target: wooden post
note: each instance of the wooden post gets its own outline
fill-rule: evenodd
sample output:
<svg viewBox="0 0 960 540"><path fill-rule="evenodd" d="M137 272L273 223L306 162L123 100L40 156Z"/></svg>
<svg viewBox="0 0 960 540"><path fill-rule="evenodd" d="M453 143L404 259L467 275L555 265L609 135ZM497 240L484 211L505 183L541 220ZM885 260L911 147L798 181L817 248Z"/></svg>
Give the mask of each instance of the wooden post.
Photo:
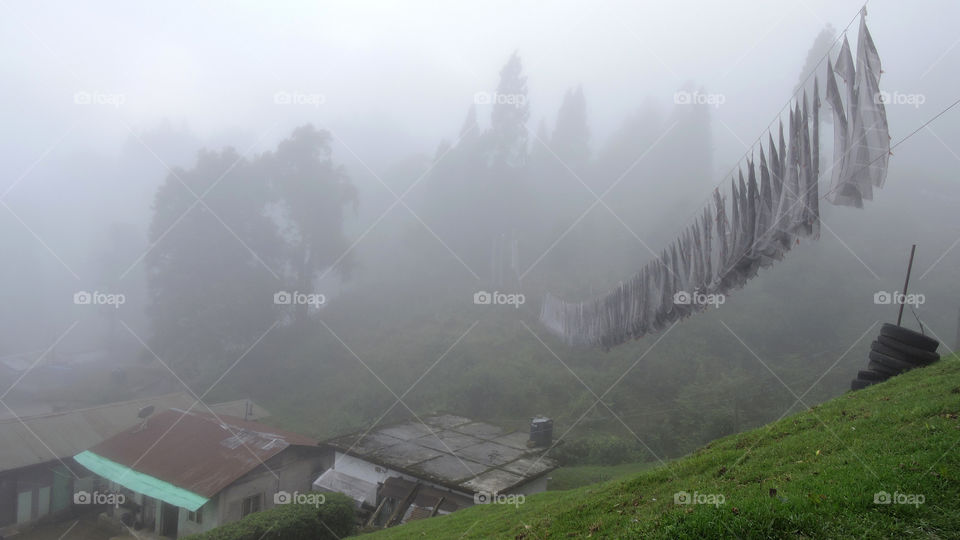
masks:
<svg viewBox="0 0 960 540"><path fill-rule="evenodd" d="M383 508L388 498L384 497L379 504L376 509L371 515L366 523L365 527L369 527L373 525L377 517L380 513Z"/></svg>
<svg viewBox="0 0 960 540"><path fill-rule="evenodd" d="M398 505L385 524L385 528L391 527L400 523L404 514L414 500L421 484L418 481L411 489L408 493L398 504Z"/></svg>
<svg viewBox="0 0 960 540"><path fill-rule="evenodd" d="M445 500L445 496L440 496L431 514L431 518L437 515L440 510L441 505L442 505Z"/></svg>
<svg viewBox="0 0 960 540"><path fill-rule="evenodd" d="M909 282L915 252L916 248L916 244L912 244L907 272L903 289L901 293L905 299ZM897 326L900 326L902 318L904 303L906 302L900 302L897 322Z"/></svg>

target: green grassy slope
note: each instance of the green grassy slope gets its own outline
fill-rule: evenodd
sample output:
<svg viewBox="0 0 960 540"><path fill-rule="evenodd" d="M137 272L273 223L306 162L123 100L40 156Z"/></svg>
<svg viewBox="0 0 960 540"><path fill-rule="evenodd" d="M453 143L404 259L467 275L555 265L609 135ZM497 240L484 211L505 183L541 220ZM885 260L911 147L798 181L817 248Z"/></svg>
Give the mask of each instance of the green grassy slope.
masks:
<svg viewBox="0 0 960 540"><path fill-rule="evenodd" d="M650 463L627 463L618 465L588 465L564 466L554 470L549 474L550 480L548 490L567 490L613 480L629 478L639 472L650 468Z"/></svg>
<svg viewBox="0 0 960 540"><path fill-rule="evenodd" d="M724 538L960 538L960 360L948 357L936 365L906 373L887 382L836 399L755 430L717 440L689 456L623 479L566 491L552 491L529 497L518 507L502 505L477 506L446 516L403 525L373 534L370 540L404 538ZM723 504L675 504L675 494L682 491L723 500ZM900 500L923 501L919 504L875 504L875 494L883 491ZM787 391L782 388L770 388L771 392Z"/></svg>

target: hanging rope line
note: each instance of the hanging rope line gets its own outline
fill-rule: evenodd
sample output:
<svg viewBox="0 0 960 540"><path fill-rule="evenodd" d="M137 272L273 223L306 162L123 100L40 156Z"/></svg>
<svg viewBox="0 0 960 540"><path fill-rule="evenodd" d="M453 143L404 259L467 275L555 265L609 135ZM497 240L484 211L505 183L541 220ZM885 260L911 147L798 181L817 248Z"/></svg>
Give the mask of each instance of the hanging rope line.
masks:
<svg viewBox="0 0 960 540"><path fill-rule="evenodd" d="M573 346L598 346L606 349L660 330L692 314L722 303L726 294L740 288L760 270L781 259L803 237L819 238L820 121L821 94L819 80L815 74L811 102L805 87L808 76L794 93L802 98L788 102L787 136L780 118L777 142L767 127L767 153L761 143L758 163L751 157L737 166L728 193L722 196L720 187L713 188L713 204L707 203L700 214L660 256L604 296L583 302L567 302L547 293L542 305L540 321L552 332ZM824 97L832 110L834 122L834 161L830 169L832 186L825 197L831 204L861 207L885 181L891 146L884 102L879 97L880 59L865 21L866 9L861 7L856 61L845 35L835 62L828 65ZM829 49L817 65L830 55Z"/></svg>
<svg viewBox="0 0 960 540"><path fill-rule="evenodd" d="M755 151L756 146L762 139L765 134L769 135L769 131L778 121L782 120L782 114L789 107L805 88L810 79L815 75L822 64L829 56L835 46L845 37L846 33L855 21L864 13L869 2L865 2L847 24L838 34L831 43L827 50L819 59L813 68L806 74L788 99L761 131L760 135L749 144L747 149L734 163L732 167L720 176L721 180L716 183L711 191L721 187L729 176L740 168L745 159ZM708 195L699 204L700 208L711 199L713 195ZM684 222L689 223L695 217L696 212L687 216Z"/></svg>
<svg viewBox="0 0 960 540"><path fill-rule="evenodd" d="M960 103L960 99L958 99L941 111L918 127L909 134L902 138L897 142L892 145L890 149L891 151L902 143L914 136L914 135L934 121Z"/></svg>

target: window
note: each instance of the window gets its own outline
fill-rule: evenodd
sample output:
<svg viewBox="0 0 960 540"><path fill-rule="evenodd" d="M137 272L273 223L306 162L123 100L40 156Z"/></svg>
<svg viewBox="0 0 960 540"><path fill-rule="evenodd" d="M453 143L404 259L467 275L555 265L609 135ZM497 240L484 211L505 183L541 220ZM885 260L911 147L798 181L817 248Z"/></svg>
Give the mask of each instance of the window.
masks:
<svg viewBox="0 0 960 540"><path fill-rule="evenodd" d="M203 509L202 507L195 511L188 511L187 519L191 522L198 524L203 524Z"/></svg>
<svg viewBox="0 0 960 540"><path fill-rule="evenodd" d="M244 517L250 514L260 511L262 507L262 494L258 494L244 498L242 502L242 506L241 517Z"/></svg>

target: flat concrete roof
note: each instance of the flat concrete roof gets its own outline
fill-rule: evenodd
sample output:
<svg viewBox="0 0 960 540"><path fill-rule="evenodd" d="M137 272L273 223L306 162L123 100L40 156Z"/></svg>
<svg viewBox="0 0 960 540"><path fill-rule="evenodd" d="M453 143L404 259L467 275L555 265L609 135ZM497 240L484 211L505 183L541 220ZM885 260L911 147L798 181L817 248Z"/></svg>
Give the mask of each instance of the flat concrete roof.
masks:
<svg viewBox="0 0 960 540"><path fill-rule="evenodd" d="M506 492L548 472L558 466L554 460L543 456L547 448L527 448L528 434L520 431L505 432L501 427L450 414L442 414L422 418L423 422L414 420L374 429L365 434L356 433L335 438L325 443L338 451L395 470L454 489L470 493L481 491L490 492Z"/></svg>

